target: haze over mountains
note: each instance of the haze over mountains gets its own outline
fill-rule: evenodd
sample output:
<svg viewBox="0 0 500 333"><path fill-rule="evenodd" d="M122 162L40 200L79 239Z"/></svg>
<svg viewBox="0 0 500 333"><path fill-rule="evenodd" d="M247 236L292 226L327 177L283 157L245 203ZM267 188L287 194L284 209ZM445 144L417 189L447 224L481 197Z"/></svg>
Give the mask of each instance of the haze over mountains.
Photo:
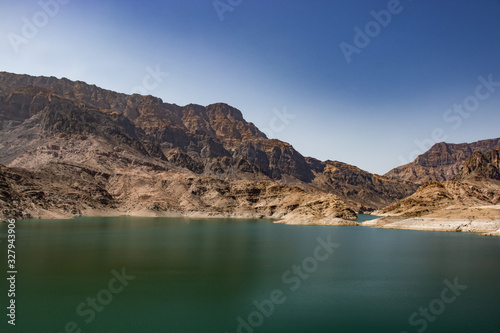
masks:
<svg viewBox="0 0 500 333"><path fill-rule="evenodd" d="M0 201L4 215L13 214L20 217L69 216L117 211L128 214L192 214L263 217L307 216L317 218L355 218L354 213L377 210L413 194L420 184L428 180L445 180L458 174L461 163L475 150L487 152L499 139L468 145L439 144L410 164L391 171L385 176L375 175L348 164L336 161L322 161L302 155L286 142L269 138L253 124L246 121L240 111L224 103L202 106L193 104L182 106L167 103L153 96L127 95L105 90L83 82L51 77L37 77L0 72L0 163L7 166L0 169Z"/></svg>

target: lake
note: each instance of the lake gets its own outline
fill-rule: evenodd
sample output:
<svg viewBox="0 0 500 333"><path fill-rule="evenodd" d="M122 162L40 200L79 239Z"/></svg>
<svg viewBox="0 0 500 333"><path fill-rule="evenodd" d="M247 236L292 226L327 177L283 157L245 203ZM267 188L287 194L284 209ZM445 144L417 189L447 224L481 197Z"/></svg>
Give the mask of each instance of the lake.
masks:
<svg viewBox="0 0 500 333"><path fill-rule="evenodd" d="M154 218L120 217L67 219L18 221L16 225L16 328L6 324L7 290L7 223L0 223L1 282L2 318L0 332L244 332L327 333L338 332L500 332L500 238L479 236L475 234L376 229L367 227L291 226L261 220Z"/></svg>

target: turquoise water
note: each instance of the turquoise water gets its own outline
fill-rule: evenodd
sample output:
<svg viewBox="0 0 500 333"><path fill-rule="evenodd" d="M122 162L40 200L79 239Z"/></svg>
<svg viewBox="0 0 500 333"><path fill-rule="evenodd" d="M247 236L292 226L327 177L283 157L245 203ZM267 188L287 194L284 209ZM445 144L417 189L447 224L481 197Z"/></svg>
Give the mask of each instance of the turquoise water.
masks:
<svg viewBox="0 0 500 333"><path fill-rule="evenodd" d="M358 218L354 221L358 222L362 222L360 223L367 221L373 220L382 217L380 216L373 215L367 214L357 214L357 216Z"/></svg>
<svg viewBox="0 0 500 333"><path fill-rule="evenodd" d="M3 312L0 332L291 332L437 332L500 332L500 239L470 234L377 229L362 227L291 226L259 220L229 220L119 217L115 218L82 218L60 221L18 221L16 229L17 235L16 328L9 326ZM7 225L3 222L0 226L1 275L5 277ZM6 278L0 284L2 310L8 305ZM445 281L465 286L450 292ZM417 312L432 305L426 317ZM115 277L123 273L123 283ZM292 270L294 265L300 267L297 273ZM408 321L413 314L413 327ZM334 242L328 247L320 243Z"/></svg>

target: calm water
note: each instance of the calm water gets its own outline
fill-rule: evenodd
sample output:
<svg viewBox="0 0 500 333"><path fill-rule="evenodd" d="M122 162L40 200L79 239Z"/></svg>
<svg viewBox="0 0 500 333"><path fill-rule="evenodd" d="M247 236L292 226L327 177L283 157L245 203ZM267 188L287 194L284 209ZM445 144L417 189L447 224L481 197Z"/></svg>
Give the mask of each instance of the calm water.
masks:
<svg viewBox="0 0 500 333"><path fill-rule="evenodd" d="M376 219L382 217L380 216L373 215L367 214L357 214L357 216L358 218L354 221L359 222L364 222Z"/></svg>
<svg viewBox="0 0 500 333"><path fill-rule="evenodd" d="M7 286L5 277L0 283L2 317L0 332L111 332L308 332L455 332L500 332L500 238L482 237L474 234L386 230L357 227L290 226L255 220L225 220L142 218L121 217L117 218L83 218L61 221L21 221L17 223L17 325L14 329L6 324ZM0 225L1 275L6 276L6 223ZM448 291L444 280L466 286L465 290ZM319 244L318 237L325 243L329 239L340 246L329 248L332 254ZM130 277L122 284L115 277L123 272ZM424 312L431 305L426 317L418 312L420 307ZM293 270L294 264L301 268L296 274ZM413 327L408 321L412 315Z"/></svg>

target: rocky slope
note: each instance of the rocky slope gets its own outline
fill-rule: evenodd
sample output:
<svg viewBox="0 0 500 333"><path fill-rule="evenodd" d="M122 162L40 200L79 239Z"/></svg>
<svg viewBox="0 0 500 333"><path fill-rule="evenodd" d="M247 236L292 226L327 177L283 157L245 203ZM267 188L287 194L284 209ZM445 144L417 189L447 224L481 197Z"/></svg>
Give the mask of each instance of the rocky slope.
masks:
<svg viewBox="0 0 500 333"><path fill-rule="evenodd" d="M419 156L412 162L394 169L385 174L386 177L401 181L409 181L414 183L421 184L431 180L442 181L452 180L460 170L463 162L475 152L485 153L493 149L500 144L500 138L496 139L484 140L472 143L452 144L442 142L434 145L431 149Z"/></svg>
<svg viewBox="0 0 500 333"><path fill-rule="evenodd" d="M436 214L453 217L453 214L467 210L473 210L480 207L489 207L500 204L500 182L485 180L470 182L462 182L452 181L442 182L430 181L421 186L414 195L396 202L383 209L382 213L394 215L401 215L405 217L418 217ZM476 216L481 213L478 209ZM500 210L497 215L500 219Z"/></svg>
<svg viewBox="0 0 500 333"><path fill-rule="evenodd" d="M166 103L152 96L126 95L102 89L82 82L50 77L36 77L0 72L0 163L14 167L36 170L50 163L82 164L110 174L115 174L117 169L145 172L162 172L171 170L196 177L234 181L239 180L274 181L284 186L295 186L315 195L333 194L346 201L352 209L366 211L377 209L413 193L417 189L414 184L394 180L372 174L340 162L323 162L304 157L289 144L278 140L270 140L253 124L245 121L240 111L228 105L220 103L207 106L189 105L183 107Z"/></svg>
<svg viewBox="0 0 500 333"><path fill-rule="evenodd" d="M470 179L489 179L496 180L500 181L500 146L498 146L493 150L484 154L480 152L475 152L464 162L460 171L454 179L454 180L459 181L464 181Z"/></svg>
<svg viewBox="0 0 500 333"><path fill-rule="evenodd" d="M173 170L166 171L148 172L138 170L120 169L110 173L80 164L58 163L48 163L38 170L30 170L0 166L0 209L3 217L16 218L62 218L81 215L134 215L167 216L171 215L273 218L307 217L312 220L329 218L356 219L356 214L334 194L309 194L298 188L282 186L272 181L226 180L195 176Z"/></svg>
<svg viewBox="0 0 500 333"><path fill-rule="evenodd" d="M430 181L422 185L413 195L389 205L379 213L389 216L366 224L371 225L393 228L433 230L482 232L500 235L500 194L500 179L499 166L500 146L485 154L476 152L466 159L458 174L453 180L444 182Z"/></svg>
<svg viewBox="0 0 500 333"><path fill-rule="evenodd" d="M356 167L348 164L336 161L331 161L321 162L311 158L307 158L308 163L312 166L314 177L312 184L324 191L336 194L346 202L358 212L368 212L372 211L374 207L382 207L389 203L410 195L415 192L418 186L407 182L402 182L367 172Z"/></svg>

